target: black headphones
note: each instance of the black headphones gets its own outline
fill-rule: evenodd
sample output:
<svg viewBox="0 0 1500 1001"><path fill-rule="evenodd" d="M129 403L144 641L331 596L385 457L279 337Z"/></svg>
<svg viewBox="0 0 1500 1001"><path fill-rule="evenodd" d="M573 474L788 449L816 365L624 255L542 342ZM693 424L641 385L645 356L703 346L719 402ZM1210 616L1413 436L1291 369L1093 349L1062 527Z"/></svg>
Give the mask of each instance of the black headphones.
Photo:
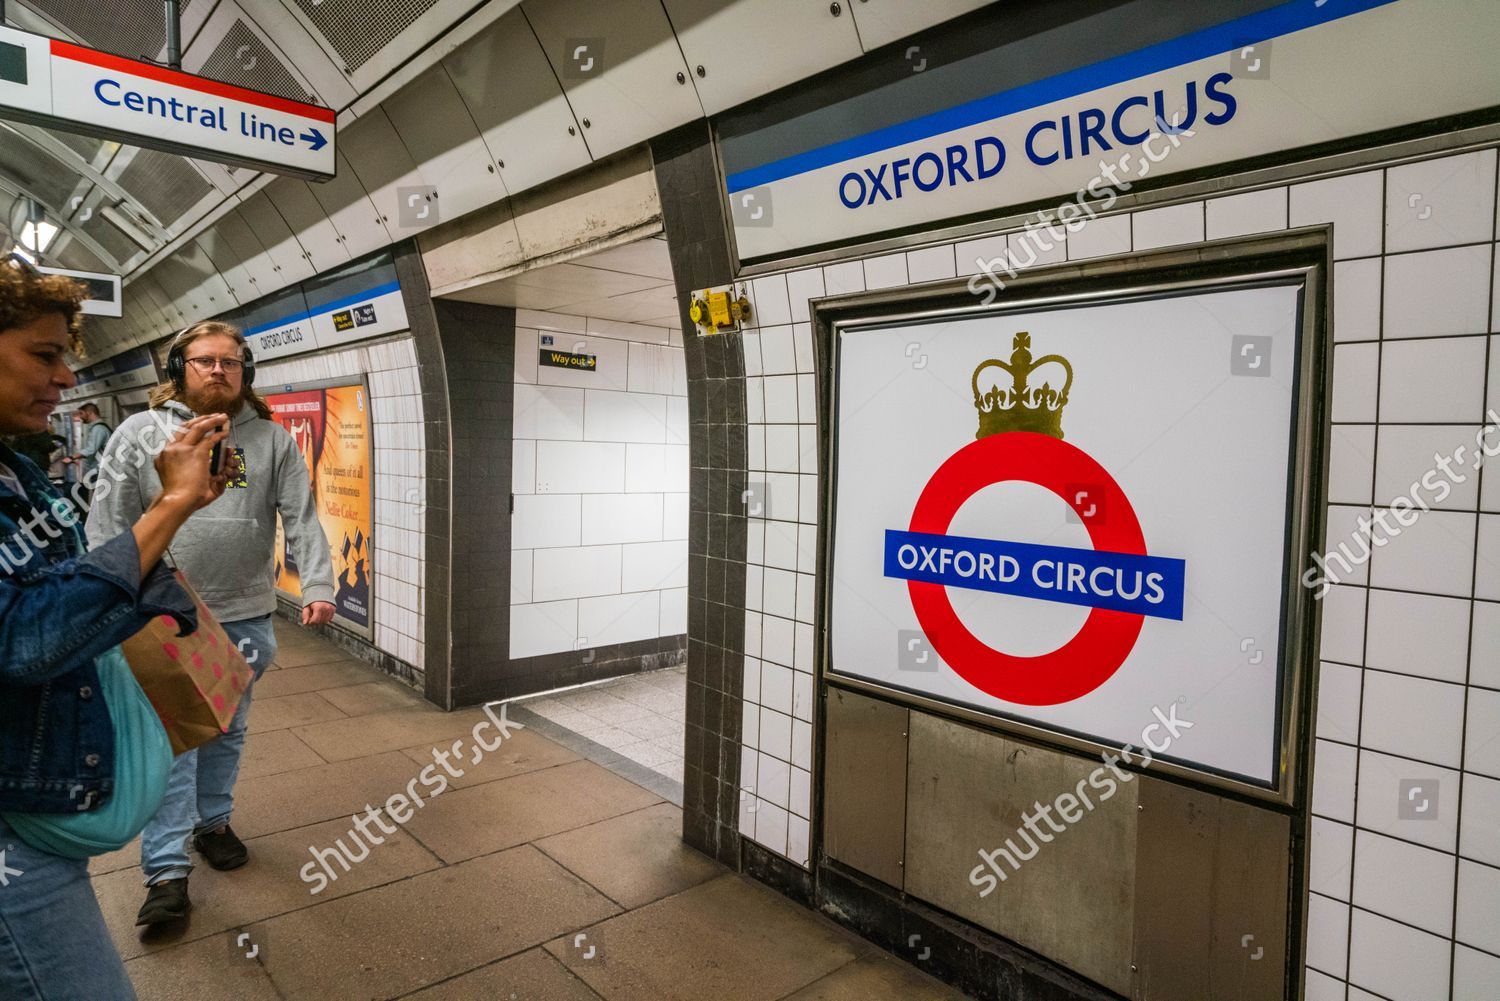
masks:
<svg viewBox="0 0 1500 1001"><path fill-rule="evenodd" d="M175 336L167 357L166 370L169 377L181 390L185 386L186 370L185 348L182 342L185 336L201 324L193 324L181 331ZM243 364L243 386L247 388L253 386L255 375L255 360L247 342L242 348Z"/></svg>

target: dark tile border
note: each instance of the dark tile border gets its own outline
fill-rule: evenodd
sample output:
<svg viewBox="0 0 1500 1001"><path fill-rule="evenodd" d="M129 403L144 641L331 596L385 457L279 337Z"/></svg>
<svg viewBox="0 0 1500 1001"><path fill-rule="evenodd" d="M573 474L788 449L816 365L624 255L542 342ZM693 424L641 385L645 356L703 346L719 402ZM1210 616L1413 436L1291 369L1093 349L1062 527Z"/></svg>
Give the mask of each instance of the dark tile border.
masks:
<svg viewBox="0 0 1500 1001"><path fill-rule="evenodd" d="M687 643L685 634L674 635L525 658L508 659L500 677L474 679L469 686L454 689L455 705L470 705L522 696L679 665L687 659Z"/></svg>

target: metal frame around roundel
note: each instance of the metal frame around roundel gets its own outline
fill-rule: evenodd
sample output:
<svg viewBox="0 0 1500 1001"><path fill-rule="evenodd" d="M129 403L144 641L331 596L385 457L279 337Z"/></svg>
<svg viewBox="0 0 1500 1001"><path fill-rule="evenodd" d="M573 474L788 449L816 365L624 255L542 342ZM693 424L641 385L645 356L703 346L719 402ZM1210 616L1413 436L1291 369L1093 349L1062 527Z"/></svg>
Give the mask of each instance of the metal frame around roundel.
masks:
<svg viewBox="0 0 1500 1001"><path fill-rule="evenodd" d="M1115 673L1135 646L1145 618L1140 614L1094 607L1075 637L1050 653L1032 657L1010 655L986 645L970 632L953 608L944 584L910 581L907 588L919 622L934 650L962 678L993 697L1023 705L1054 705L1072 701L1094 691ZM1077 499L1066 496L1069 487L1080 483L1097 484L1102 488L1106 519L1093 520L1078 512L1096 550L1146 555L1144 539L1137 516L1121 488L1097 461L1073 445L1046 435L1015 431L989 436L970 443L947 459L931 477L915 505L909 530L944 536L961 505L981 489L1005 481L1027 481L1051 490L1078 511Z"/></svg>

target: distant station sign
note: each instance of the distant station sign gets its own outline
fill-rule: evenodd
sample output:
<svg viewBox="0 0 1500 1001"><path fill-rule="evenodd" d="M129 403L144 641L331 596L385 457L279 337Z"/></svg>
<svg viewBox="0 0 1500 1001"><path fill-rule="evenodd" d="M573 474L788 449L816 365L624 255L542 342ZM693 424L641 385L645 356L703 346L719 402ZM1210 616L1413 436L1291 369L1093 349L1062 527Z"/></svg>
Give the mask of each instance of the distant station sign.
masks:
<svg viewBox="0 0 1500 1001"><path fill-rule="evenodd" d="M0 116L65 131L80 132L193 157L313 179L325 179L335 175L335 113L330 109L242 88L138 60L131 59L0 26Z"/></svg>
<svg viewBox="0 0 1500 1001"><path fill-rule="evenodd" d="M81 304L81 311L86 314L113 317L123 317L121 286L121 277L111 274L70 270L39 265L38 270L44 273L66 276L82 283L89 289L89 295Z"/></svg>

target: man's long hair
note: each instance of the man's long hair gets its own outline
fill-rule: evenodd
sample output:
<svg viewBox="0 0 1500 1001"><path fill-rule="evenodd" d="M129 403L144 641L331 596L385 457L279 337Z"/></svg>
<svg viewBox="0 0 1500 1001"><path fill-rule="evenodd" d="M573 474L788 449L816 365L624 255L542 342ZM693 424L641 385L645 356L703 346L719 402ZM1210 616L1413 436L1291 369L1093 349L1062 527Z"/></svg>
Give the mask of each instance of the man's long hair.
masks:
<svg viewBox="0 0 1500 1001"><path fill-rule="evenodd" d="M248 343L239 329L232 325L221 321L202 321L189 327L174 339L173 346L185 353L189 346L197 339L208 336L224 336L232 338L239 347L242 360L248 348ZM158 408L170 401L185 402L185 385L180 386L176 382L168 381L155 388L148 397L151 408ZM273 416L272 408L248 385L243 385L241 398L262 419L270 420ZM184 384L187 375L184 371Z"/></svg>

